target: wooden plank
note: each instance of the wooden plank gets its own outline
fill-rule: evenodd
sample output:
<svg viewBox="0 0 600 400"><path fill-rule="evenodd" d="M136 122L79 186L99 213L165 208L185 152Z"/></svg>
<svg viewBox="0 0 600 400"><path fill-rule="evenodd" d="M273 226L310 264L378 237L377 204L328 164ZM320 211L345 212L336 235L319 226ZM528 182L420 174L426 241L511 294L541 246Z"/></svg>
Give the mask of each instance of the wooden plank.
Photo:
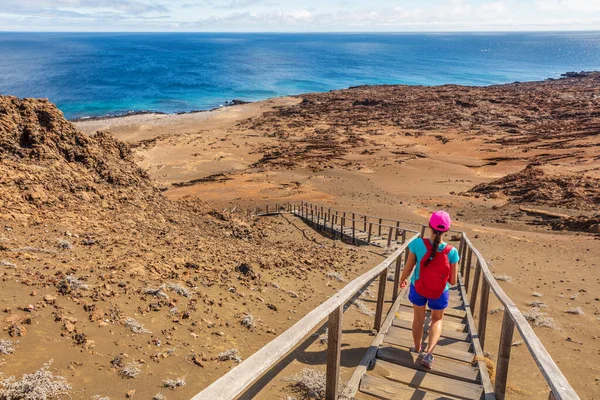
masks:
<svg viewBox="0 0 600 400"><path fill-rule="evenodd" d="M391 382L382 378L378 378L370 375L365 375L361 381L360 386L360 391L373 396L379 399L390 400L404 400L408 399L431 400L454 399L451 397L437 394L432 392L428 392L420 390L416 390L406 385Z"/></svg>
<svg viewBox="0 0 600 400"><path fill-rule="evenodd" d="M444 338L448 338L456 340L462 340L460 341L470 342L471 340L470 334L467 332L460 332L444 329L443 329L441 337ZM393 322L393 326L404 329L412 330L412 322L405 320L395 319ZM429 330L429 325L424 325L424 333L427 333Z"/></svg>
<svg viewBox="0 0 600 400"><path fill-rule="evenodd" d="M444 320L444 330L453 330L459 332L467 332L467 325L463 323L456 322ZM401 311L397 313L397 318L413 322L413 314L411 313ZM426 316L425 322L425 326L429 325L430 318Z"/></svg>
<svg viewBox="0 0 600 400"><path fill-rule="evenodd" d="M362 288L389 267L402 253L409 243L417 238L416 234L408 240L406 245L396 251L380 264L352 281L342 289L302 318L291 327L231 370L191 399L195 400L208 399L215 400L229 400L234 398L244 391L249 385L261 376L297 345L340 305L344 304Z"/></svg>
<svg viewBox="0 0 600 400"><path fill-rule="evenodd" d="M440 394L465 399L480 399L483 392L482 385L460 381L416 370L381 360L377 360L373 368L370 372L371 375L378 375L392 381L402 383L410 387L423 390L430 394L430 391L434 391Z"/></svg>
<svg viewBox="0 0 600 400"><path fill-rule="evenodd" d="M438 343L438 346L453 348L453 349L465 352L471 352L472 344L469 342L451 338L441 337ZM410 330L399 327L391 326L388 330L388 336L391 338L404 338L405 340L409 340L408 347L412 346L412 331ZM424 333L423 340L426 343L428 335ZM475 356L473 353L471 357ZM383 340L387 340L387 338Z"/></svg>
<svg viewBox="0 0 600 400"><path fill-rule="evenodd" d="M478 383L479 370L471 366L470 364L451 360L441 357L436 358L433 369L428 369L421 364L421 356L416 354L411 353L405 349L401 349L390 346L384 346L378 350L376 358L382 360L414 369L467 382Z"/></svg>
<svg viewBox="0 0 600 400"><path fill-rule="evenodd" d="M434 355L441 356L455 360L470 363L474 360L475 355L465 350L461 350L443 345L444 342L442 338L434 350ZM384 342L395 346L404 347L407 351L413 344L412 332L403 329L397 328L397 331L389 331L385 337ZM402 334L402 332L406 332L406 334ZM459 343L465 343L464 341Z"/></svg>
<svg viewBox="0 0 600 400"><path fill-rule="evenodd" d="M339 392L339 377L340 371L341 349L342 321L343 309L344 305L343 304L330 314L328 324L328 346L327 353L326 376L326 400L337 400Z"/></svg>

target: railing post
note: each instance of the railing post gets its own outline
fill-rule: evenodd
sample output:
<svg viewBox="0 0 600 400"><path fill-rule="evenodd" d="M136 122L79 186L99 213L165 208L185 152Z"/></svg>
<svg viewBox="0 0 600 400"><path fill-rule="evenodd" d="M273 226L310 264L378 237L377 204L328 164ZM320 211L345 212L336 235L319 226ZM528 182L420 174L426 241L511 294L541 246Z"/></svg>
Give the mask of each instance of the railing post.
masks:
<svg viewBox="0 0 600 400"><path fill-rule="evenodd" d="M404 229L402 232L402 243L403 245L406 241L406 232Z"/></svg>
<svg viewBox="0 0 600 400"><path fill-rule="evenodd" d="M486 279L485 275L483 275L482 280L482 284L480 306L480 311L478 328L478 332L479 340L481 346L482 352L484 348L487 322L488 307L489 293L490 289L489 284Z"/></svg>
<svg viewBox="0 0 600 400"><path fill-rule="evenodd" d="M367 215L363 216L364 224L363 231L366 231L367 227L367 216L365 216Z"/></svg>
<svg viewBox="0 0 600 400"><path fill-rule="evenodd" d="M266 211L265 214L268 215L269 213L269 207L267 203L266 207Z"/></svg>
<svg viewBox="0 0 600 400"><path fill-rule="evenodd" d="M425 236L426 227L427 226L423 225L421 231L421 238L424 238Z"/></svg>
<svg viewBox="0 0 600 400"><path fill-rule="evenodd" d="M278 214L280 214L279 204L277 202L276 204L275 213Z"/></svg>
<svg viewBox="0 0 600 400"><path fill-rule="evenodd" d="M345 220L345 216L342 216L341 220L340 235L340 240L342 240L343 242L344 230Z"/></svg>
<svg viewBox="0 0 600 400"><path fill-rule="evenodd" d="M458 251L459 255L459 257L461 257L460 273L464 278L464 263L462 259L463 255L463 249L466 243L464 236L465 235L461 235L460 243Z"/></svg>
<svg viewBox="0 0 600 400"><path fill-rule="evenodd" d="M396 223L396 228L395 239L396 243L398 240L400 227L400 223L398 220Z"/></svg>
<svg viewBox="0 0 600 400"><path fill-rule="evenodd" d="M376 311L374 325L374 329L379 332L381 325L383 310L384 301L385 293L385 289L387 278L387 268L380 274Z"/></svg>
<svg viewBox="0 0 600 400"><path fill-rule="evenodd" d="M326 378L326 400L337 400L339 391L339 378L341 355L342 318L343 312L343 303L338 308L329 315L328 326L328 344L327 355Z"/></svg>
<svg viewBox="0 0 600 400"><path fill-rule="evenodd" d="M470 246L468 246L465 236L464 232L462 235L462 239L464 242L464 244L462 249L462 253L460 253L461 263L461 276L464 269L464 267L467 251L470 251L472 254L472 250ZM469 266L471 265L469 261Z"/></svg>
<svg viewBox="0 0 600 400"><path fill-rule="evenodd" d="M473 252L471 248L469 246L468 253L468 259L466 265L465 281L464 283L465 289L465 293L469 293L469 283L471 268L471 260Z"/></svg>
<svg viewBox="0 0 600 400"><path fill-rule="evenodd" d="M372 227L372 222L369 223L368 236L367 243L369 243L369 245L371 241Z"/></svg>
<svg viewBox="0 0 600 400"><path fill-rule="evenodd" d="M382 227L382 220L383 219L379 218L378 231L378 237L381 237L382 231L381 233Z"/></svg>
<svg viewBox="0 0 600 400"><path fill-rule="evenodd" d="M478 291L479 283L481 272L481 265L478 259L476 266L476 268L473 283L472 291L470 301L469 303L473 317L475 317L476 306L476 302Z"/></svg>
<svg viewBox="0 0 600 400"><path fill-rule="evenodd" d="M401 253L396 260L395 271L394 281L393 292L393 302L395 302L398 296L401 272L402 262L402 253Z"/></svg>
<svg viewBox="0 0 600 400"><path fill-rule="evenodd" d="M389 229L387 244L388 249L391 245L393 230L395 228L391 227Z"/></svg>
<svg viewBox="0 0 600 400"><path fill-rule="evenodd" d="M505 310L503 319L498 354L494 392L497 400L503 400L505 396L509 364L514 330L514 323L510 315L508 310Z"/></svg>

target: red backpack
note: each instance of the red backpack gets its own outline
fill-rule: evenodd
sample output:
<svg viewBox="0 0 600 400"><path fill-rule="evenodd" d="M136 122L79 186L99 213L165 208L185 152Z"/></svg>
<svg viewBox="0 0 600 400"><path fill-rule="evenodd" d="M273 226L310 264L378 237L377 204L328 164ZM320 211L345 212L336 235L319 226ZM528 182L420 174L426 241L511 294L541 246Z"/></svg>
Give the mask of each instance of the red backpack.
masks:
<svg viewBox="0 0 600 400"><path fill-rule="evenodd" d="M443 251L437 252L426 267L425 264L429 258L432 251L432 245L429 240L423 239L427 251L420 264L419 273L419 277L415 283L415 288L418 294L430 299L438 299L444 292L451 273L451 269L448 254L452 250L452 246L446 245Z"/></svg>

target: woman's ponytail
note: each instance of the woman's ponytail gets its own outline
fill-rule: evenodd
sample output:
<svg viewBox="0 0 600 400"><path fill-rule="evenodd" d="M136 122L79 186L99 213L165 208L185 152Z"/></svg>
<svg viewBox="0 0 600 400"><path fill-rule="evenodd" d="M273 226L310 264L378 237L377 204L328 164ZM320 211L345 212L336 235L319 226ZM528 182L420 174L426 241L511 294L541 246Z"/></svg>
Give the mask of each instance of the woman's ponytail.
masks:
<svg viewBox="0 0 600 400"><path fill-rule="evenodd" d="M442 240L442 237L443 233L432 228L433 233L435 234L432 246L432 249L427 260L426 259L425 266L426 266L434 259L437 254L437 251Z"/></svg>

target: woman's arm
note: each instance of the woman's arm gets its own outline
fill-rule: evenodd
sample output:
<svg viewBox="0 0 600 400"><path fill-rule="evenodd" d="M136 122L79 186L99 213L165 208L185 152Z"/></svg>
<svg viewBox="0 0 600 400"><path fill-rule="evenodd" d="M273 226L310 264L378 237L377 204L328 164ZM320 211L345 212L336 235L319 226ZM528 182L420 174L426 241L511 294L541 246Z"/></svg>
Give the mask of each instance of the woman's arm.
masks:
<svg viewBox="0 0 600 400"><path fill-rule="evenodd" d="M457 281L457 267L458 263L453 263L455 264L451 264L451 272L449 280L449 282L452 286L456 285Z"/></svg>
<svg viewBox="0 0 600 400"><path fill-rule="evenodd" d="M409 250L408 249L409 253L408 259L407 261L402 272L400 280L400 281L403 287L407 286L405 282L410 275L414 268L416 264L416 255Z"/></svg>

